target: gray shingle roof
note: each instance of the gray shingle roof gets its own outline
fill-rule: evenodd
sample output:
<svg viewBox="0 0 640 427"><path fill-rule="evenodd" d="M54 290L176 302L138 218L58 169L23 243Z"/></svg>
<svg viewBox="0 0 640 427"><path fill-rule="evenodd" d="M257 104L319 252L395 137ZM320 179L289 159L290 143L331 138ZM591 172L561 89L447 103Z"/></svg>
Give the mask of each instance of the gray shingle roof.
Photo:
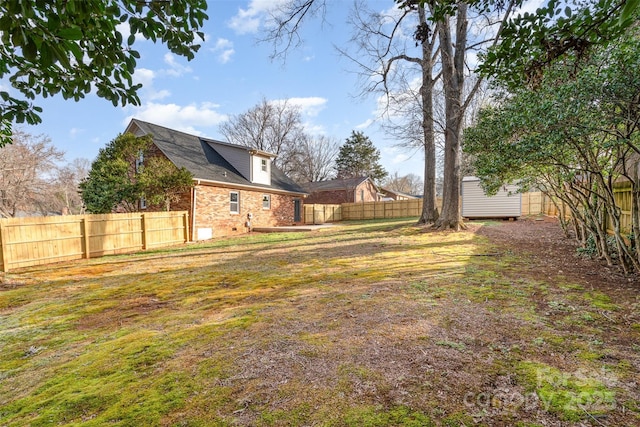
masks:
<svg viewBox="0 0 640 427"><path fill-rule="evenodd" d="M250 152L251 148L200 137L132 118L129 128L134 124L146 134L152 134L155 145L178 167L183 167L192 173L195 179L211 181L229 185L247 186L251 187L303 194L304 190L281 171L272 165L271 170L271 185L253 183L240 174L215 148L220 145L233 146Z"/></svg>
<svg viewBox="0 0 640 427"><path fill-rule="evenodd" d="M367 177L354 177L356 178L342 179L337 179L325 181L320 181L316 182L306 183L302 185L305 191L309 193L317 192L322 191L328 191L343 190L347 189L351 190L355 188L363 182L369 178Z"/></svg>

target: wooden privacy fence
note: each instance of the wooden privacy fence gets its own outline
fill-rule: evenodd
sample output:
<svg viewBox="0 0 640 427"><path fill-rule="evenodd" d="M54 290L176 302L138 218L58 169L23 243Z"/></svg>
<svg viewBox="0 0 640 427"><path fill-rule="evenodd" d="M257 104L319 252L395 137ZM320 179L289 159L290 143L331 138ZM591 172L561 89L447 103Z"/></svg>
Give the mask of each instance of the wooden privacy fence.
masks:
<svg viewBox="0 0 640 427"><path fill-rule="evenodd" d="M309 204L311 205L304 205L304 224L321 224L329 222L342 221L342 205L335 205Z"/></svg>
<svg viewBox="0 0 640 427"><path fill-rule="evenodd" d="M344 220L359 220L393 218L414 217L420 217L422 209L422 199L411 199L409 200L377 202L346 203L339 205L304 205L304 218L305 224L319 224ZM550 196L540 192L529 192L521 194L521 216L545 215L558 217L560 212ZM632 200L631 187L627 185L620 185L613 189L616 205L621 209L621 229L623 233L630 233L632 225ZM563 211L565 218L571 218L571 212L567 205L560 202L559 206ZM606 218L608 231L612 232L613 224L610 218ZM441 209L441 199L437 200L437 207Z"/></svg>
<svg viewBox="0 0 640 427"><path fill-rule="evenodd" d="M411 217L420 217L422 210L422 199L408 199L410 200L375 202L346 203L339 205L322 205L318 204L304 205L304 218L305 224L318 224L343 220L358 220ZM551 216L558 216L557 209L549 197L540 192L522 193L521 200L521 215L526 216L543 214ZM443 202L439 197L436 205L440 210Z"/></svg>
<svg viewBox="0 0 640 427"><path fill-rule="evenodd" d="M407 200L380 202L348 203L342 204L342 218L345 220L354 220L377 219L412 217L417 217L421 216L423 199L410 199Z"/></svg>
<svg viewBox="0 0 640 427"><path fill-rule="evenodd" d="M189 234L188 225L188 214L185 210L174 212L158 212L115 214L19 218L0 219L0 266L5 272L15 268L114 254L132 252L187 242Z"/></svg>
<svg viewBox="0 0 640 427"><path fill-rule="evenodd" d="M304 218L305 224L321 224L327 222L334 222L344 220L358 220L411 217L417 217L421 215L422 205L422 199L410 199L410 200L375 202L346 203L338 205L324 205L318 204L304 205ZM438 198L438 207L441 208L441 200Z"/></svg>
<svg viewBox="0 0 640 427"><path fill-rule="evenodd" d="M557 217L561 215L559 209L562 209L564 218L571 218L571 211L565 203L558 201L556 206L550 196L539 192L533 192L522 194L522 215L535 215L540 214ZM620 218L620 228L623 233L630 233L632 226L632 190L630 185L622 184L614 188L614 197L616 206L620 209L621 213ZM607 228L610 233L613 233L614 226L611 218L607 216L605 219Z"/></svg>

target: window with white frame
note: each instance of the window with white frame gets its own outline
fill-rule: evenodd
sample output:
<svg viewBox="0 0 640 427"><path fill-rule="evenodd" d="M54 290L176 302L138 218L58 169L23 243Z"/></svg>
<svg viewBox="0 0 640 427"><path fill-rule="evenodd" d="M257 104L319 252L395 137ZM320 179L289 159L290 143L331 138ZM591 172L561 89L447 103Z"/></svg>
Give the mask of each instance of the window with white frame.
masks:
<svg viewBox="0 0 640 427"><path fill-rule="evenodd" d="M147 207L147 205L145 197L143 196L139 201L140 209L146 209Z"/></svg>
<svg viewBox="0 0 640 427"><path fill-rule="evenodd" d="M237 192L233 191L231 192L230 193L230 213L237 214L239 213L239 193Z"/></svg>
<svg viewBox="0 0 640 427"><path fill-rule="evenodd" d="M263 172L268 172L268 164L266 159L261 159L261 168Z"/></svg>
<svg viewBox="0 0 640 427"><path fill-rule="evenodd" d="M262 198L262 208L266 210L270 209L270 195L263 195Z"/></svg>

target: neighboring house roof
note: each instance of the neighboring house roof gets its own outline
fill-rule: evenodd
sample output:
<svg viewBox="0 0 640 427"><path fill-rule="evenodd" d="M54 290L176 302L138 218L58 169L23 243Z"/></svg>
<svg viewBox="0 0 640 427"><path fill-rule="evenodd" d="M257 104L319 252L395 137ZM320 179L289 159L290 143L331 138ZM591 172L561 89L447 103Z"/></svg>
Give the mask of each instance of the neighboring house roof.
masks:
<svg viewBox="0 0 640 427"><path fill-rule="evenodd" d="M380 188L380 192L387 194L394 194L398 196L405 197L411 199L415 199L420 197L418 196L412 195L410 194L384 188Z"/></svg>
<svg viewBox="0 0 640 427"><path fill-rule="evenodd" d="M346 190L352 190L367 180L371 179L367 177L354 177L356 178L342 179L337 179L325 181L312 182L308 183L302 184L303 189L309 193L325 191Z"/></svg>
<svg viewBox="0 0 640 427"><path fill-rule="evenodd" d="M142 133L152 135L154 143L172 163L179 167L183 167L193 174L194 179L231 186L250 187L258 189L267 189L304 195L305 191L297 184L276 167L271 164L271 186L252 182L241 174L218 151L230 148L246 151L248 155L253 154L258 154L269 157L276 157L272 154L267 153L247 147L201 137L135 119L132 119L125 132L130 131L135 134L136 126Z"/></svg>

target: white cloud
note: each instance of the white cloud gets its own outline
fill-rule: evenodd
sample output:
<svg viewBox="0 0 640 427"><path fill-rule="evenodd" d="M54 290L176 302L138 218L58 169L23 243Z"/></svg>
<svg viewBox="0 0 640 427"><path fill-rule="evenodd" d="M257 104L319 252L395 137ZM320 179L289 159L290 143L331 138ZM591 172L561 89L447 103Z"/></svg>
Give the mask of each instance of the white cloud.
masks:
<svg viewBox="0 0 640 427"><path fill-rule="evenodd" d="M396 164L403 163L410 159L410 156L400 153L401 154L397 154L391 161L392 164Z"/></svg>
<svg viewBox="0 0 640 427"><path fill-rule="evenodd" d="M238 34L256 33L260 26L260 18L256 17L251 11L240 9L237 15L231 18L227 25L232 29Z"/></svg>
<svg viewBox="0 0 640 427"><path fill-rule="evenodd" d="M233 29L238 34L256 33L267 19L268 19L271 13L278 9L281 5L285 4L288 0L251 0L247 9L238 8L238 13L229 20L227 24L229 28Z"/></svg>
<svg viewBox="0 0 640 427"><path fill-rule="evenodd" d="M397 5L393 5L388 9L383 10L379 12L383 24L389 24L394 25L402 18L404 14L404 10Z"/></svg>
<svg viewBox="0 0 640 427"><path fill-rule="evenodd" d="M301 114L310 117L314 117L318 115L325 107L328 101L326 98L318 97L295 97L293 98L289 98L285 101L290 105L300 108ZM279 102L283 102L286 100L274 100L275 103Z"/></svg>
<svg viewBox="0 0 640 427"><path fill-rule="evenodd" d="M355 129L363 129L367 128L373 124L375 120L371 119L367 119L366 121L355 126Z"/></svg>
<svg viewBox="0 0 640 427"><path fill-rule="evenodd" d="M80 134L84 132L84 129L75 128L75 127L70 129L69 134L70 138L74 139Z"/></svg>
<svg viewBox="0 0 640 427"><path fill-rule="evenodd" d="M192 70L190 67L182 65L176 61L176 56L170 53L166 53L164 56L164 62L169 65L170 68L162 71L167 74L175 77L179 77L186 73L190 73Z"/></svg>
<svg viewBox="0 0 640 427"><path fill-rule="evenodd" d="M227 39L222 38L218 38L215 45L211 50L213 52L217 54L217 58L219 62L225 64L231 60L231 56L235 53L233 46L233 42Z"/></svg>
<svg viewBox="0 0 640 427"><path fill-rule="evenodd" d="M123 39L124 43L127 43L127 38L131 35L131 31L130 26L128 22L124 22L117 25L116 26L116 30L122 34ZM136 42L137 41L141 41L145 40L144 36L139 32L135 35Z"/></svg>
<svg viewBox="0 0 640 427"><path fill-rule="evenodd" d="M218 38L215 45L213 49L216 50L222 50L230 48L233 48L233 44L230 40L222 38Z"/></svg>
<svg viewBox="0 0 640 427"><path fill-rule="evenodd" d="M235 52L233 49L229 49L231 50L226 50L219 55L218 58L219 62L223 63L224 64L230 61L231 57Z"/></svg>
<svg viewBox="0 0 640 427"><path fill-rule="evenodd" d="M170 91L163 89L159 90L154 87L154 80L156 77L157 73L152 70L144 68L137 68L133 76L134 83L141 83L143 86L141 92L141 97L145 100L151 101L163 99L171 95Z"/></svg>
<svg viewBox="0 0 640 427"><path fill-rule="evenodd" d="M296 107L299 108L301 115L309 119L316 117L325 108L328 101L326 98L318 97L296 97L292 98L269 101L270 103L279 104L286 102L288 106ZM326 134L326 128L322 125L317 124L310 120L305 120L302 124L306 133L313 135L322 135Z"/></svg>
<svg viewBox="0 0 640 427"><path fill-rule="evenodd" d="M326 129L323 125L319 125L308 122L307 122L303 124L303 127L306 133L312 135L326 135L327 133Z"/></svg>
<svg viewBox="0 0 640 427"><path fill-rule="evenodd" d="M134 114L130 115L123 121L124 127L128 124L132 118L135 118L174 129L198 135L203 134L195 129L195 127L207 127L216 126L222 122L228 120L227 116L216 111L219 105L213 103L207 102L182 106L173 103L167 104L163 104L150 102L134 109Z"/></svg>
<svg viewBox="0 0 640 427"><path fill-rule="evenodd" d="M156 73L152 70L144 68L137 68L133 76L134 83L141 83L143 86L152 85L155 77Z"/></svg>

